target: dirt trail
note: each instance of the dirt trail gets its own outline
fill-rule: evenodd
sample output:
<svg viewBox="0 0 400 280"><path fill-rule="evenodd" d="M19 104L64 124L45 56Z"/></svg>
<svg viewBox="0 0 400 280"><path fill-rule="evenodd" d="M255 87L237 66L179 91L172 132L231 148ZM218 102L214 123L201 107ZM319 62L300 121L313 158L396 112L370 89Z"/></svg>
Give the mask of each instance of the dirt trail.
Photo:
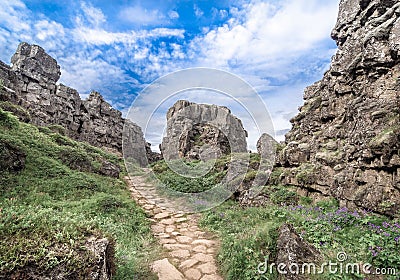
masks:
<svg viewBox="0 0 400 280"><path fill-rule="evenodd" d="M151 228L153 233L158 239L167 252L168 257L154 262L152 266L153 271L157 273L160 280L179 280L183 279L196 280L220 280L224 279L218 273L216 263L216 253L219 246L218 240L212 234L202 231L198 226L199 214L187 214L181 211L172 211L163 206L164 198L158 197L154 185L148 182L146 174L141 175L126 177L133 198L149 215L152 222ZM149 172L145 168L144 172Z"/></svg>

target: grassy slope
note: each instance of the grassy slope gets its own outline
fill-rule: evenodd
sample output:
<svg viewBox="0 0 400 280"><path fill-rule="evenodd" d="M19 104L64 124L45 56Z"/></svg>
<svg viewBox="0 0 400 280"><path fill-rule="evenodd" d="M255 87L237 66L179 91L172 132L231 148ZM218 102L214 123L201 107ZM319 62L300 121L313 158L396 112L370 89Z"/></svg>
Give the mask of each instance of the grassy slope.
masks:
<svg viewBox="0 0 400 280"><path fill-rule="evenodd" d="M20 122L12 115L0 109L0 144L12 145L26 154L26 167L18 173L5 171L0 173L0 278L13 276L27 279L26 272L31 271L45 275L53 272L62 271L68 279L83 279L89 270L90 256L83 247L85 241L89 236L106 237L115 242L116 270L116 279L152 279L147 263L154 255L155 242L152 237L144 212L130 199L129 192L122 180L107 177L96 174L103 160L122 165L121 161L116 157L90 145L73 141L46 128L40 128Z"/></svg>

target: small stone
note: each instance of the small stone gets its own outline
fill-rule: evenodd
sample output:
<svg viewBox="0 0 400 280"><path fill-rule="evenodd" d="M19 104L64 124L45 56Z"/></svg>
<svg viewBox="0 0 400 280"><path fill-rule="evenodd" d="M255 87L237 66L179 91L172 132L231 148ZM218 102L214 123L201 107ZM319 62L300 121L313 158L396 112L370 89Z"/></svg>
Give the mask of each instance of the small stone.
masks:
<svg viewBox="0 0 400 280"><path fill-rule="evenodd" d="M210 262L214 261L214 258L210 255L202 253L197 253L199 254L195 254L192 258L201 262Z"/></svg>
<svg viewBox="0 0 400 280"><path fill-rule="evenodd" d="M208 250L207 248L207 253L212 254L214 254L216 251L217 250L213 248L209 248Z"/></svg>
<svg viewBox="0 0 400 280"><path fill-rule="evenodd" d="M187 278L187 279L192 280L199 280L201 277L201 272L199 270L192 268L190 269L185 272L184 273Z"/></svg>
<svg viewBox="0 0 400 280"><path fill-rule="evenodd" d="M188 243L192 242L193 239L191 237L185 236L177 236L176 239L179 243Z"/></svg>
<svg viewBox="0 0 400 280"><path fill-rule="evenodd" d="M190 249L190 245L182 244L163 244L163 247L167 249L168 250L176 250L183 249L188 250Z"/></svg>
<svg viewBox="0 0 400 280"><path fill-rule="evenodd" d="M177 218L176 221L177 223L181 223L187 221L187 218L183 218L185 217L181 218Z"/></svg>
<svg viewBox="0 0 400 280"><path fill-rule="evenodd" d="M185 279L183 275L165 258L165 259L160 260L156 261L152 264L152 269L156 274L157 272L158 278L160 280L183 280Z"/></svg>
<svg viewBox="0 0 400 280"><path fill-rule="evenodd" d="M185 231L181 230L179 231L183 232L184 235L192 238L193 239L197 238L196 234L194 234L194 233L190 231Z"/></svg>
<svg viewBox="0 0 400 280"><path fill-rule="evenodd" d="M206 234L206 233L202 231L196 231L194 232L197 236L202 237Z"/></svg>
<svg viewBox="0 0 400 280"><path fill-rule="evenodd" d="M174 231L175 230L175 226L171 225L170 225L166 227L165 232L170 233Z"/></svg>
<svg viewBox="0 0 400 280"><path fill-rule="evenodd" d="M205 274L211 274L216 273L217 269L217 267L212 263L210 262L208 262L204 264L198 266L198 270L199 268L201 272Z"/></svg>
<svg viewBox="0 0 400 280"><path fill-rule="evenodd" d="M170 216L170 213L168 212L162 212L154 216L155 219L162 219L166 218Z"/></svg>
<svg viewBox="0 0 400 280"><path fill-rule="evenodd" d="M203 245L199 245L197 246L192 249L194 252L201 253L207 253L207 248Z"/></svg>
<svg viewBox="0 0 400 280"><path fill-rule="evenodd" d="M189 224L187 223L182 223L180 224L181 228L188 228L189 226Z"/></svg>
<svg viewBox="0 0 400 280"><path fill-rule="evenodd" d="M170 254L173 258L174 257L182 259L188 258L190 255L190 254L189 250L181 249L179 250L178 250L170 252Z"/></svg>
<svg viewBox="0 0 400 280"><path fill-rule="evenodd" d="M176 236L181 235L181 233L175 231L170 233L172 234L170 235Z"/></svg>
<svg viewBox="0 0 400 280"><path fill-rule="evenodd" d="M157 236L160 238L168 238L171 236L169 234L165 233L159 233Z"/></svg>
<svg viewBox="0 0 400 280"><path fill-rule="evenodd" d="M162 212L162 210L158 208L154 208L156 209L153 209L153 214L157 214Z"/></svg>
<svg viewBox="0 0 400 280"><path fill-rule="evenodd" d="M212 247L216 245L216 242L211 240L203 239L199 239L194 241L190 244L195 245L203 245L207 247Z"/></svg>
<svg viewBox="0 0 400 280"><path fill-rule="evenodd" d="M146 210L150 210L154 208L154 205L147 204L142 207Z"/></svg>
<svg viewBox="0 0 400 280"><path fill-rule="evenodd" d="M218 275L214 274L210 275L205 275L199 280L223 280L223 278Z"/></svg>
<svg viewBox="0 0 400 280"><path fill-rule="evenodd" d="M165 220L161 220L161 223L166 225L170 225L174 224L175 221L172 219L163 219Z"/></svg>
<svg viewBox="0 0 400 280"><path fill-rule="evenodd" d="M155 224L157 225L152 225L151 227L152 231L156 233L160 233L164 232L164 227L163 225Z"/></svg>
<svg viewBox="0 0 400 280"><path fill-rule="evenodd" d="M162 244L171 244L176 243L176 240L174 239L161 239L160 242Z"/></svg>

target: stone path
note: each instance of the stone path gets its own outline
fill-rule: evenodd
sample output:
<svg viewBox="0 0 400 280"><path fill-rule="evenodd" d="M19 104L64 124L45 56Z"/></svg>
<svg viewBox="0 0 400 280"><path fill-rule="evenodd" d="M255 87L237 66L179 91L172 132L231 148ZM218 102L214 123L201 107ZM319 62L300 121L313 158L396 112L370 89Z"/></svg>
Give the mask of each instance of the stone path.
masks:
<svg viewBox="0 0 400 280"><path fill-rule="evenodd" d="M158 197L151 183L147 183L146 175L139 175L125 178L128 183L133 198L146 212L152 222L151 228L154 234L167 252L168 257L161 260L155 261L152 265L152 269L158 276L159 280L180 280L184 279L195 280L220 280L224 279L218 273L215 258L219 243L212 234L202 231L198 226L199 214L186 214L185 212L169 210L170 208L163 207L163 198ZM146 189L146 193L142 192Z"/></svg>

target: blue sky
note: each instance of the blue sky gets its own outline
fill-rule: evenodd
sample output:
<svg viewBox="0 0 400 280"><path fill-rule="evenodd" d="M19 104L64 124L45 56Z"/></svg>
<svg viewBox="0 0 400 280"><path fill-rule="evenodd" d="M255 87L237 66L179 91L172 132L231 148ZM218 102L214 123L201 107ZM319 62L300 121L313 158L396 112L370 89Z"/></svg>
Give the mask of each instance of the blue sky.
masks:
<svg viewBox="0 0 400 280"><path fill-rule="evenodd" d="M331 58L337 47L330 37L330 33L335 23L340 0L292 0L174 1L129 1L98 1L3 0L0 9L0 59L8 64L19 42L23 41L40 45L51 55L56 58L61 67L62 74L60 82L77 89L84 98L92 90L97 90L117 109L126 112L140 90L158 78L174 71L192 67L209 67L228 71L239 76L249 83L258 91L271 114L278 140L283 140L283 132L290 128L289 119L294 116L302 102L303 89L320 79L328 67ZM160 137L150 133L152 138L148 140L154 144L160 143ZM255 148L255 135L250 141L249 146ZM224 101L216 98L215 102L224 105Z"/></svg>

